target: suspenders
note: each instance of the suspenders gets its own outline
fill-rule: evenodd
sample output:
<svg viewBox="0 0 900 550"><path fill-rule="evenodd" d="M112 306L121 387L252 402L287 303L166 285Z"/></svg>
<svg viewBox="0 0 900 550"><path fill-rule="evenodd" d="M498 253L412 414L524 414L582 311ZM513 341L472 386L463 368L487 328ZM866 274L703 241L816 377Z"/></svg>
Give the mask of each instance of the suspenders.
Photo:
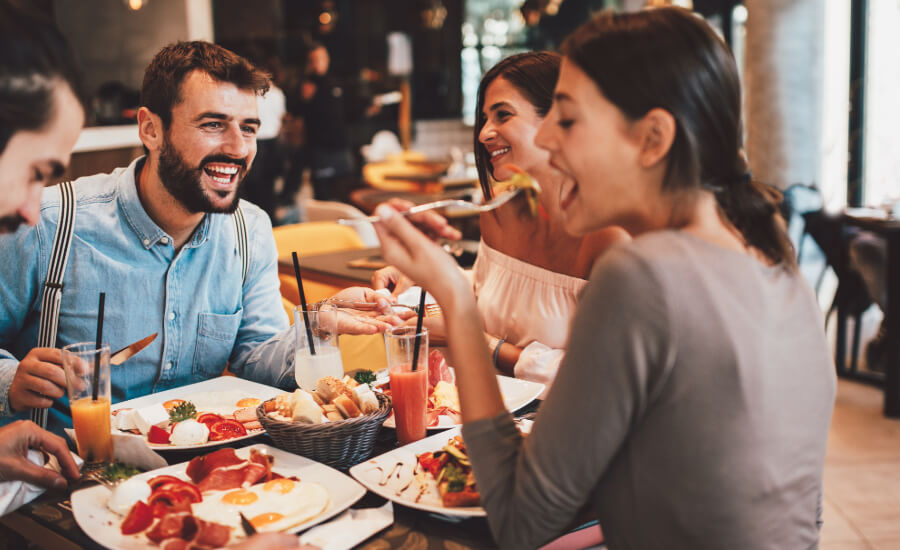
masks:
<svg viewBox="0 0 900 550"><path fill-rule="evenodd" d="M58 225L54 240L41 302L41 312L37 347L56 347L60 306L63 288L63 280L71 245L74 226L74 219L77 207L72 182L59 183L60 203ZM245 218L240 204L232 216L234 223L238 254L241 260L242 274L242 282L246 282L249 266L248 237ZM31 409L31 419L42 428L47 428L47 409Z"/></svg>
<svg viewBox="0 0 900 550"><path fill-rule="evenodd" d="M47 276L44 286L41 303L41 313L38 340L38 347L56 347L58 320L63 287L63 278L67 263L72 236L76 209L76 204L72 182L64 182L57 185L60 195L60 210L57 230L54 238ZM46 428L47 420L47 409L32 409L31 414L32 420L41 427Z"/></svg>

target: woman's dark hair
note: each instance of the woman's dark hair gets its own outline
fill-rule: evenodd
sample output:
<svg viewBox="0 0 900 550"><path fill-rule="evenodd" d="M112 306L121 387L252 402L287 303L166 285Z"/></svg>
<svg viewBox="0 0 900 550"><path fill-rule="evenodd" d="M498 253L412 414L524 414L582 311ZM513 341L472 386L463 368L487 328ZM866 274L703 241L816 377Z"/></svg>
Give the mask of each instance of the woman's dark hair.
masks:
<svg viewBox="0 0 900 550"><path fill-rule="evenodd" d="M66 40L50 20L36 14L28 13L4 1L0 1L0 154L4 151L11 137L19 131L35 131L44 128L55 115L54 91L61 82L67 84L84 108L84 98L74 59Z"/></svg>
<svg viewBox="0 0 900 550"><path fill-rule="evenodd" d="M181 101L180 86L188 74L195 70L205 72L218 81L234 84L237 88L263 95L269 90L269 75L256 67L244 58L220 46L208 42L195 41L170 44L157 53L145 71L141 91L140 104L161 118L165 129L171 124L173 106Z"/></svg>
<svg viewBox="0 0 900 550"><path fill-rule="evenodd" d="M677 129L669 154L663 190L675 194L702 188L714 191L721 215L740 232L747 244L759 250L772 262L792 268L796 265L793 249L777 210L782 194L772 187L752 180L742 149L741 92L739 76L733 57L727 46L703 19L682 8L666 7L619 14L605 11L576 30L562 45L562 53L592 79L607 100L616 105L630 120L638 120L654 108L664 109L675 118Z"/></svg>
<svg viewBox="0 0 900 550"><path fill-rule="evenodd" d="M482 190L486 200L493 196L491 185L492 167L489 154L484 146L479 140L479 135L486 122L484 112L486 91L490 84L499 77L506 79L533 105L538 115L544 117L551 107L555 85L558 80L561 58L558 54L549 52L529 52L510 56L500 61L483 76L478 89L476 111L476 121L474 127L474 148L476 165Z"/></svg>

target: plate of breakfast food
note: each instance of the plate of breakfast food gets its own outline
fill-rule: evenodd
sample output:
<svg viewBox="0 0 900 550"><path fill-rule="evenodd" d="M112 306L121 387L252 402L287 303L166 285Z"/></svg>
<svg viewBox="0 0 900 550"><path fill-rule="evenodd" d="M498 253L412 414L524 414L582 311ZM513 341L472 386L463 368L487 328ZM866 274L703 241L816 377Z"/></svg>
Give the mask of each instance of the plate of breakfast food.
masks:
<svg viewBox="0 0 900 550"><path fill-rule="evenodd" d="M193 449L214 446L255 436L265 432L256 415L256 408L262 402L286 393L276 388L234 377L220 377L114 404L111 411L113 429L122 433L131 433L144 438L152 449L157 451Z"/></svg>
<svg viewBox="0 0 900 550"><path fill-rule="evenodd" d="M432 350L429 354L428 362L429 368L428 379L429 383L427 413L427 430L447 429L461 424L460 408L453 368L449 367L439 350ZM530 403L544 391L546 385L531 381L498 375L497 379L507 410L515 411ZM389 378L384 378L374 384L387 394L390 395ZM392 413L385 421L383 425L389 428L395 428L395 421Z"/></svg>
<svg viewBox="0 0 900 550"><path fill-rule="evenodd" d="M487 514L481 506L480 496L471 465L461 433L461 427L456 427L393 450L356 465L349 470L350 475L371 491L382 497L408 507L444 515L463 517L482 517ZM526 433L531 424L526 422L519 426Z"/></svg>
<svg viewBox="0 0 900 550"><path fill-rule="evenodd" d="M77 491L70 497L75 520L88 536L106 547L134 549L220 547L246 538L241 515L259 532L298 532L333 517L352 505L365 494L365 489L348 476L320 463L262 444L257 444L239 449L223 448L195 458L187 462L136 475L111 487L98 485Z"/></svg>

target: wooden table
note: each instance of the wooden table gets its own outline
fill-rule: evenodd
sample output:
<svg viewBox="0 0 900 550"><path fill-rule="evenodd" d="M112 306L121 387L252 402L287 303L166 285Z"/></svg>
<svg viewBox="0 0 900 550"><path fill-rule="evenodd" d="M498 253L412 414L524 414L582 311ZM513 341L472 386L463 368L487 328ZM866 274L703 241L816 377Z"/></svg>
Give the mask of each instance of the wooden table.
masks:
<svg viewBox="0 0 900 550"><path fill-rule="evenodd" d="M380 247L357 249L317 255L302 256L299 261L304 281L312 281L333 286L339 289L361 285L369 286L372 274L377 269L373 267L365 268L350 267L348 263L354 260L365 259L380 259ZM294 276L293 264L291 255L279 257L278 264L279 272L287 275Z"/></svg>
<svg viewBox="0 0 900 550"><path fill-rule="evenodd" d="M887 333L887 351L884 390L884 416L892 418L900 418L900 219L883 219L857 216L844 213L842 220L844 224L871 232L885 239L887 247L885 275L887 298L887 309L884 313L884 322ZM838 310L839 319L846 319L846 313Z"/></svg>

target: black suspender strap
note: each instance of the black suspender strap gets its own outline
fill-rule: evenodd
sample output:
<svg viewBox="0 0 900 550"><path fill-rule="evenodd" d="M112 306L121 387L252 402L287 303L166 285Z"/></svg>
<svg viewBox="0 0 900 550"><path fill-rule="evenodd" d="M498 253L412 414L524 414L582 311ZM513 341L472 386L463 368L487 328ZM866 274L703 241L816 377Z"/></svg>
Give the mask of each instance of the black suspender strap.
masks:
<svg viewBox="0 0 900 550"><path fill-rule="evenodd" d="M41 313L38 338L38 347L56 347L58 321L63 288L63 280L72 239L76 206L73 184L69 182L64 182L57 185L60 195L59 216L41 301ZM31 419L40 426L46 429L47 419L47 409L31 409Z"/></svg>
<svg viewBox="0 0 900 550"><path fill-rule="evenodd" d="M242 283L246 281L249 269L248 237L246 223L240 204L233 214L235 229L238 253L241 259L242 265Z"/></svg>

